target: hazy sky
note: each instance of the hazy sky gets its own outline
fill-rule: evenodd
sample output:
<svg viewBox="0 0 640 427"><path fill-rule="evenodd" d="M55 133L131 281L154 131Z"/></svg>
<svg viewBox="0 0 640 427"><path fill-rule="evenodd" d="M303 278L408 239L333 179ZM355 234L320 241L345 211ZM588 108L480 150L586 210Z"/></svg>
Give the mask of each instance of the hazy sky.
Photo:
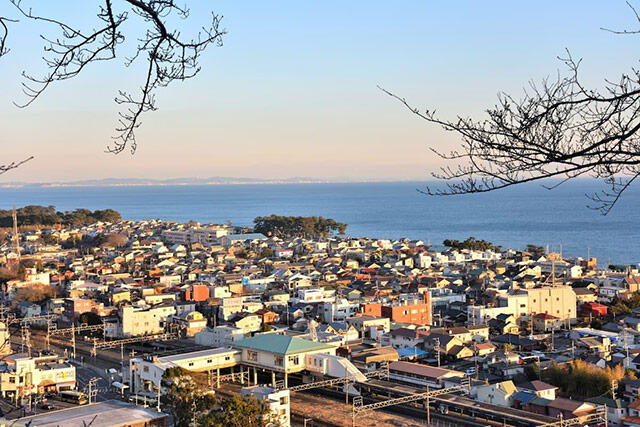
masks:
<svg viewBox="0 0 640 427"><path fill-rule="evenodd" d="M21 100L20 74L23 69L36 74L43 73L41 32L55 37L55 28L22 20L11 27L9 44L13 51L0 60L0 161L5 162L33 155L37 158L17 171L0 176L0 182L17 181L77 180L110 177L160 178L175 177L238 176L273 178L294 176L399 179L424 179L440 162L427 146L447 147L456 137L419 120L375 87L379 84L405 97L417 105L436 109L449 118L457 113L479 115L484 107L494 104L499 89L518 93L528 80L544 78L562 66L556 58L568 47L574 56L584 58L584 75L595 84L637 65L639 36L618 36L602 31L600 27L628 28L634 25L633 16L623 0L451 1L225 1L185 0L193 12L188 22L180 24L184 35L191 34L207 21L211 10L224 15L223 25L228 31L222 48L210 47L201 58L202 72L197 78L157 91L159 111L144 115L138 134L139 148L134 157L125 152L117 156L103 153L116 122L117 107L113 101L118 89L137 89L142 79L139 67L124 68L123 56L130 53L141 24L133 20L127 27L129 39L120 49L121 57L108 63L92 64L78 78L56 84L28 109L17 109L11 102ZM95 25L96 0L23 0L37 12L56 16L87 29ZM3 0L0 15L18 16Z"/></svg>

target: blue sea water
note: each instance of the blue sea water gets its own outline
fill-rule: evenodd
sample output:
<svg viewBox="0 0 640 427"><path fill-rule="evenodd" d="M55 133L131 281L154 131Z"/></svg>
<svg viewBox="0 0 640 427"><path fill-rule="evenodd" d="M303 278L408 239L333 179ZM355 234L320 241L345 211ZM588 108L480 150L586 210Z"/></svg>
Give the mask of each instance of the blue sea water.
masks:
<svg viewBox="0 0 640 427"><path fill-rule="evenodd" d="M523 185L492 193L445 197L430 197L415 191L425 185L417 182L365 183L157 186L104 187L0 188L0 209L30 204L53 205L59 210L69 210L81 207L92 209L114 208L128 219L159 218L169 220L222 223L229 220L236 225L251 225L254 217L272 214L291 215L322 215L348 224L347 235L385 238L410 237L439 245L445 238L464 239L471 236L516 249L531 243L562 250L565 256L597 256L600 266L608 263L629 264L640 262L640 191L630 190L607 217L585 207L589 203L584 195L601 189L596 182L588 181L569 182L551 192L536 184Z"/></svg>

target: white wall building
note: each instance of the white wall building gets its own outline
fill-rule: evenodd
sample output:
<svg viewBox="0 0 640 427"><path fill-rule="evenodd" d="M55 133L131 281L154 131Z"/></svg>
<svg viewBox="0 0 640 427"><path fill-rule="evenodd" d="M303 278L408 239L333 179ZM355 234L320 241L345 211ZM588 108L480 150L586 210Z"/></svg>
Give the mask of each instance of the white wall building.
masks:
<svg viewBox="0 0 640 427"><path fill-rule="evenodd" d="M251 387L243 387L241 391L241 397L253 396L260 401L269 409L270 417L270 421L275 424L282 427L290 427L290 391L285 389L281 390L264 386L253 386Z"/></svg>

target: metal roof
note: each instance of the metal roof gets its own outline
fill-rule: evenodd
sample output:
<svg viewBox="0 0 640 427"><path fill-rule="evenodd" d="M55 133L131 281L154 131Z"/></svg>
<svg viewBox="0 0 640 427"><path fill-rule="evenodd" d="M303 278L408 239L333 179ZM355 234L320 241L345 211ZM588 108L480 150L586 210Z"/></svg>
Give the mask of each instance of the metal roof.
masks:
<svg viewBox="0 0 640 427"><path fill-rule="evenodd" d="M334 346L323 343L317 342L295 337L276 334L261 334L253 337L244 339L233 343L233 347L251 349L251 350L262 351L275 354L280 354L284 355L309 352L318 350L334 348Z"/></svg>
<svg viewBox="0 0 640 427"><path fill-rule="evenodd" d="M130 425L146 424L156 419L162 418L167 416L166 414L157 412L149 408L144 408L116 400L110 400L89 405L84 405L23 418L16 422L15 427L30 425L32 427L81 426L91 424L92 427L120 427Z"/></svg>

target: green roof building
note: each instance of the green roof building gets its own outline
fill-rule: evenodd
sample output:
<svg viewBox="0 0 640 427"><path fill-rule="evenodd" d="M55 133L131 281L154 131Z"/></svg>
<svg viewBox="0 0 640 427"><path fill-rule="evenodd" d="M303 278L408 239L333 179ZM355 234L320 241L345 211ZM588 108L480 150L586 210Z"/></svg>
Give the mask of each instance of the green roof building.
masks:
<svg viewBox="0 0 640 427"><path fill-rule="evenodd" d="M300 338L285 335L275 334L261 334L253 337L234 342L232 346L237 349L242 350L242 364L274 371L289 373L295 372L299 372L305 369L305 356L309 354L316 354L320 353L325 354L335 355L336 348L335 344L322 343Z"/></svg>

